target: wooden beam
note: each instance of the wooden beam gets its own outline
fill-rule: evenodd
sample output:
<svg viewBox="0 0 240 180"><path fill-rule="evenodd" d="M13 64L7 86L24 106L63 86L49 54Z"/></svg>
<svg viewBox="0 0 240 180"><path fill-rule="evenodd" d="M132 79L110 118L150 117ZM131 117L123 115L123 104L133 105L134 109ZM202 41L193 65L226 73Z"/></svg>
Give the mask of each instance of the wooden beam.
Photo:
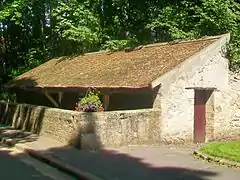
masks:
<svg viewBox="0 0 240 180"><path fill-rule="evenodd" d="M5 111L2 118L1 123L4 123L4 121L6 118L9 108L9 104L10 102L8 98L6 105L5 110ZM7 120L8 122L8 119Z"/></svg>
<svg viewBox="0 0 240 180"><path fill-rule="evenodd" d="M107 94L103 96L103 100L104 110L107 110L109 105L109 95Z"/></svg>
<svg viewBox="0 0 240 180"><path fill-rule="evenodd" d="M151 82L151 88L153 89L157 87L157 86L161 86L161 84L163 77L161 76L155 80ZM164 76L164 75L163 74L163 76Z"/></svg>
<svg viewBox="0 0 240 180"><path fill-rule="evenodd" d="M45 96L56 106L54 107L57 107L58 109L59 105L51 96L45 89L44 92Z"/></svg>
<svg viewBox="0 0 240 180"><path fill-rule="evenodd" d="M50 93L67 92L82 92L82 93L86 92L87 88L83 87L27 87L23 89L26 91L35 91L42 92L45 90L49 91L47 92ZM120 93L140 92L144 92L148 91L153 87L147 86L145 87L134 88L120 87L113 88L111 87L97 87L95 88L103 94ZM22 89L20 88L11 88L16 91L17 90Z"/></svg>

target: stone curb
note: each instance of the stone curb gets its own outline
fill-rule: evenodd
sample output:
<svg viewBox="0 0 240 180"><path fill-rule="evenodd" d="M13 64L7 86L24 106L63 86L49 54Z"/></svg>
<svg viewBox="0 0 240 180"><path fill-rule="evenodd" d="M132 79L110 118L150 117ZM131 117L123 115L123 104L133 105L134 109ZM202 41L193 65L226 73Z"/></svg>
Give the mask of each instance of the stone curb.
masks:
<svg viewBox="0 0 240 180"><path fill-rule="evenodd" d="M218 164L233 168L240 168L240 163L238 162L231 161L226 159L220 158L205 154L197 150L196 149L193 153L194 156L200 158L209 162L211 162L218 163Z"/></svg>
<svg viewBox="0 0 240 180"><path fill-rule="evenodd" d="M13 139L0 137L0 142L5 144L11 147L13 147L13 146L20 150L25 152L32 157L41 161L64 172L71 175L75 176L80 180L105 180L89 173L78 169L70 165L66 164L59 160L48 154L45 154L32 149L28 146L20 143L16 143L16 140Z"/></svg>

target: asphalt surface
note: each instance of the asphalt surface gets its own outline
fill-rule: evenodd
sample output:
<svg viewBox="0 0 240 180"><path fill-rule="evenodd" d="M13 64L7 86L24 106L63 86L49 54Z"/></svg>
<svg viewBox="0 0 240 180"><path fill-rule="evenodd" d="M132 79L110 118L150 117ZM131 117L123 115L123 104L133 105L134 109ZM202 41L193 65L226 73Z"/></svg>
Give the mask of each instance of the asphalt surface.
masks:
<svg viewBox="0 0 240 180"><path fill-rule="evenodd" d="M114 169L121 169L121 173L117 173L118 171L113 172L114 176L118 176L119 179L127 180L131 180L135 179L140 180L202 180L240 180L240 169L236 169L220 166L214 163L210 163L205 161L193 158L193 149L185 147L182 148L178 146L174 147L169 146L147 147L137 147L126 148L119 148L115 150L115 155L111 155L112 157L111 161L108 162L114 162L115 164ZM104 171L103 166L101 164L101 170ZM115 163L119 159L119 164ZM91 169L93 169L93 165L91 165ZM104 158L106 162L107 161L105 156ZM89 162L93 162L88 159ZM125 172L131 172L131 176L130 173Z"/></svg>
<svg viewBox="0 0 240 180"><path fill-rule="evenodd" d="M69 159L72 164L73 162L74 167L79 168L102 178L113 180L240 180L240 169L234 169L220 166L193 158L191 149L176 147L158 146L160 147L137 147L113 149L109 149L102 153L95 153L83 152L76 154L72 153L68 154L68 158L65 158L63 160ZM42 180L72 180L77 179L26 155L16 149L10 149L0 144L0 180L16 180L20 179L27 180L35 179ZM66 150L63 150L55 153L59 155L66 155ZM64 163L69 164L69 161Z"/></svg>
<svg viewBox="0 0 240 180"><path fill-rule="evenodd" d="M34 159L20 151L16 149L12 148L8 148L2 144L0 144L0 179L3 180L20 180L18 179L25 180L57 180L73 180L77 178L75 178L70 176L62 172L43 163L35 159Z"/></svg>

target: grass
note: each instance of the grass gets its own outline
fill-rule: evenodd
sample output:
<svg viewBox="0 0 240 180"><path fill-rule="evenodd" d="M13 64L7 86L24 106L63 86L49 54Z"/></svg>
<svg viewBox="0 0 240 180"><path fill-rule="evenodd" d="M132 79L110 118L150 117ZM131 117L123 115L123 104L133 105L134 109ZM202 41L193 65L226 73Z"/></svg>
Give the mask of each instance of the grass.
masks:
<svg viewBox="0 0 240 180"><path fill-rule="evenodd" d="M228 160L237 161L235 162L240 162L240 141L236 141L234 142L216 142L208 144L202 147L200 150L202 152L205 154L207 154L216 157L223 158Z"/></svg>

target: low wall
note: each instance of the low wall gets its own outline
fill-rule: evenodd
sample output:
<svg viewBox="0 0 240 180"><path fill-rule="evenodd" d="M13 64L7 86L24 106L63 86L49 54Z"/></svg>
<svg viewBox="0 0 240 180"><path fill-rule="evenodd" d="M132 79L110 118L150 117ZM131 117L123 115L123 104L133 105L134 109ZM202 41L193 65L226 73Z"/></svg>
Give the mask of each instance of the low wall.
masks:
<svg viewBox="0 0 240 180"><path fill-rule="evenodd" d="M25 130L42 135L48 136L64 143L69 144L73 144L76 146L98 146L115 147L131 145L138 145L145 144L143 145L160 144L160 126L161 128L160 116L161 112L158 110L149 109L125 111L115 111L91 113L78 112L72 111L25 104L8 104L5 102L0 102L0 120L7 120L16 128Z"/></svg>

